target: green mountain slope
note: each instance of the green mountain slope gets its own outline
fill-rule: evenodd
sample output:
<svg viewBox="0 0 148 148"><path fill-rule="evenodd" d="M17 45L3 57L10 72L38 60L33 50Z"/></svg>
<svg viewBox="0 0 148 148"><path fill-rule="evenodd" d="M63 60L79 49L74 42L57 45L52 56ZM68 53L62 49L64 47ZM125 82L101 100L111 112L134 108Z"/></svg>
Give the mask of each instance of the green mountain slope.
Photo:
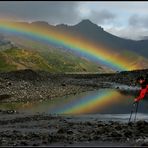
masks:
<svg viewBox="0 0 148 148"><path fill-rule="evenodd" d="M128 66L131 70L138 69L144 69L148 67L148 60L147 58L148 54L147 50L148 46L148 40L137 41L125 39L118 37L107 32L101 27L93 23L89 20L84 20L79 23L75 25L72 26L64 25L51 26L51 25L45 22L41 22L25 23L29 27L34 25L40 27L38 28L43 28L47 30L52 29L58 31L62 31L62 34L69 34L75 37L76 38L85 39L89 42L94 43L94 45L97 44L98 50L99 52L99 48L102 47L105 49L106 53L114 59L117 57L122 64L120 64L126 67L127 68ZM13 42L22 49L37 50L40 52L44 53L47 51L56 50L56 53L64 51L70 52L71 55L72 50L68 49L62 49L60 45L55 45L55 46L51 44L45 45L47 44L43 41L39 39L37 40L35 44L35 41L31 40L33 38L28 38L24 36L19 35L21 36L15 35L10 33L7 37L9 40ZM103 62L100 61L99 66L100 67L107 70ZM79 58L83 57L85 56L80 54L78 55L73 55L75 56L79 56ZM108 71L110 71L111 66L110 68L108 65ZM68 69L69 70L71 71L70 65ZM75 52L72 53L75 54ZM47 56L46 57L48 60Z"/></svg>
<svg viewBox="0 0 148 148"><path fill-rule="evenodd" d="M52 72L97 72L105 72L105 69L104 69L93 63L83 58L77 57L69 53L63 52L56 52L56 50L52 50L47 52L40 52L32 50L23 49L15 47L5 50L0 50L0 71L7 71L16 70L25 69L42 70Z"/></svg>
<svg viewBox="0 0 148 148"><path fill-rule="evenodd" d="M3 51L0 51L0 60L1 58L2 57L0 69L1 71L5 70L6 71L22 69L30 68L35 70L36 69L48 70L48 71L52 68L48 65L47 61L38 54L34 52L21 49L13 48L9 49Z"/></svg>

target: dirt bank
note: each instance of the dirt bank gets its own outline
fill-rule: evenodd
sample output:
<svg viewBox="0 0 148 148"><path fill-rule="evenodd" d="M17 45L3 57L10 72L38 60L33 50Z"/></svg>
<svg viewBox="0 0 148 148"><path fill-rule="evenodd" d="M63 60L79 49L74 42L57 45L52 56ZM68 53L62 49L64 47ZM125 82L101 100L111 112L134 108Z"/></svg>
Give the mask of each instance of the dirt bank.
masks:
<svg viewBox="0 0 148 148"><path fill-rule="evenodd" d="M124 72L112 74L52 74L47 72L39 71L34 71L27 69L29 70L23 70L5 73L0 73L0 101L7 102L14 102L12 101L25 102L35 100L44 101L42 100L52 99L55 97L65 96L66 95L80 93L86 91L95 90L101 88L109 88L112 86L108 83L104 83L107 82L112 82L124 84L128 85L135 84L134 82L137 76L142 75L146 75L148 72L148 70L135 71L131 72Z"/></svg>

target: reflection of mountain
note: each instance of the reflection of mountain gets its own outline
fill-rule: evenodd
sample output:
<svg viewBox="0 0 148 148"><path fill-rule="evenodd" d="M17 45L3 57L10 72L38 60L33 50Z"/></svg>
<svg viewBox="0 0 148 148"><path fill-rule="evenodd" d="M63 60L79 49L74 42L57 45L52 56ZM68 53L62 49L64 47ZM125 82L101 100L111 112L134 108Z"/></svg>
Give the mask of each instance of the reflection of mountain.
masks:
<svg viewBox="0 0 148 148"><path fill-rule="evenodd" d="M147 47L148 49L148 40L144 40L138 41L131 40L120 38L109 33L99 26L93 23L89 20L84 20L79 23L73 26L62 24L55 26L51 25L46 22L41 22L41 21L30 23L23 22L20 24L25 24L29 26L33 26L33 25L44 28L45 29L51 29L61 31L64 33L74 35L72 36L78 37L83 39L84 38L95 44L96 44L107 49L109 53L111 53L112 58L117 57L125 57L129 62L129 66L134 67L138 67L138 69L141 69L148 68L148 62L147 58L148 54ZM50 44L44 44L41 40L39 41L35 41L29 38L24 37L10 34L7 31L7 34L5 34L6 38L13 42L19 48L27 50L28 52L32 52L37 51L37 52L50 66L55 67L51 70L60 72L64 71L69 72L75 71L76 72L80 71L85 72L91 71L94 72L107 72L111 71L110 67L106 67L101 62L98 66L98 62L96 65L93 61L91 61L87 58L83 54L79 55L75 52L73 52L67 48L66 48L62 46ZM33 67L31 66L27 66L31 68Z"/></svg>

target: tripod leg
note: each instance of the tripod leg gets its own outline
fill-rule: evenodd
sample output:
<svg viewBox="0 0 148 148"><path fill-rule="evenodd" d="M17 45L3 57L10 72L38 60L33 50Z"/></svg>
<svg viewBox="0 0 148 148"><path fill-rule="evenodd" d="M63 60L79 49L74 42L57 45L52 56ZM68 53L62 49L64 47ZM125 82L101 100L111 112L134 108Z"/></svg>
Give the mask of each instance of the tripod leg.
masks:
<svg viewBox="0 0 148 148"><path fill-rule="evenodd" d="M134 112L135 103L135 101L132 106L131 115L130 113L129 123L130 121L132 116L133 110Z"/></svg>
<svg viewBox="0 0 148 148"><path fill-rule="evenodd" d="M137 102L136 107L135 117L134 122L136 121L136 117L138 109L138 106L139 102Z"/></svg>
<svg viewBox="0 0 148 148"><path fill-rule="evenodd" d="M129 117L129 122L130 122L133 111L134 110L131 110L130 119Z"/></svg>

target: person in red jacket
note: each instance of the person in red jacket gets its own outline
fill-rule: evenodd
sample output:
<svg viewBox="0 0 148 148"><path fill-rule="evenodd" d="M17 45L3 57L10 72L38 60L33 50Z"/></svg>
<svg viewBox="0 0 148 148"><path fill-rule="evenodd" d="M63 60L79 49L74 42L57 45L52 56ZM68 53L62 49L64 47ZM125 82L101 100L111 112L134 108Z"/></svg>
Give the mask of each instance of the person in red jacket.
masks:
<svg viewBox="0 0 148 148"><path fill-rule="evenodd" d="M145 99L143 98L147 95L145 94L148 94L148 81L146 78L145 80L143 76L141 76L137 78L137 82L141 85L141 87L140 91L139 96L134 99L134 102L137 102L143 99Z"/></svg>

